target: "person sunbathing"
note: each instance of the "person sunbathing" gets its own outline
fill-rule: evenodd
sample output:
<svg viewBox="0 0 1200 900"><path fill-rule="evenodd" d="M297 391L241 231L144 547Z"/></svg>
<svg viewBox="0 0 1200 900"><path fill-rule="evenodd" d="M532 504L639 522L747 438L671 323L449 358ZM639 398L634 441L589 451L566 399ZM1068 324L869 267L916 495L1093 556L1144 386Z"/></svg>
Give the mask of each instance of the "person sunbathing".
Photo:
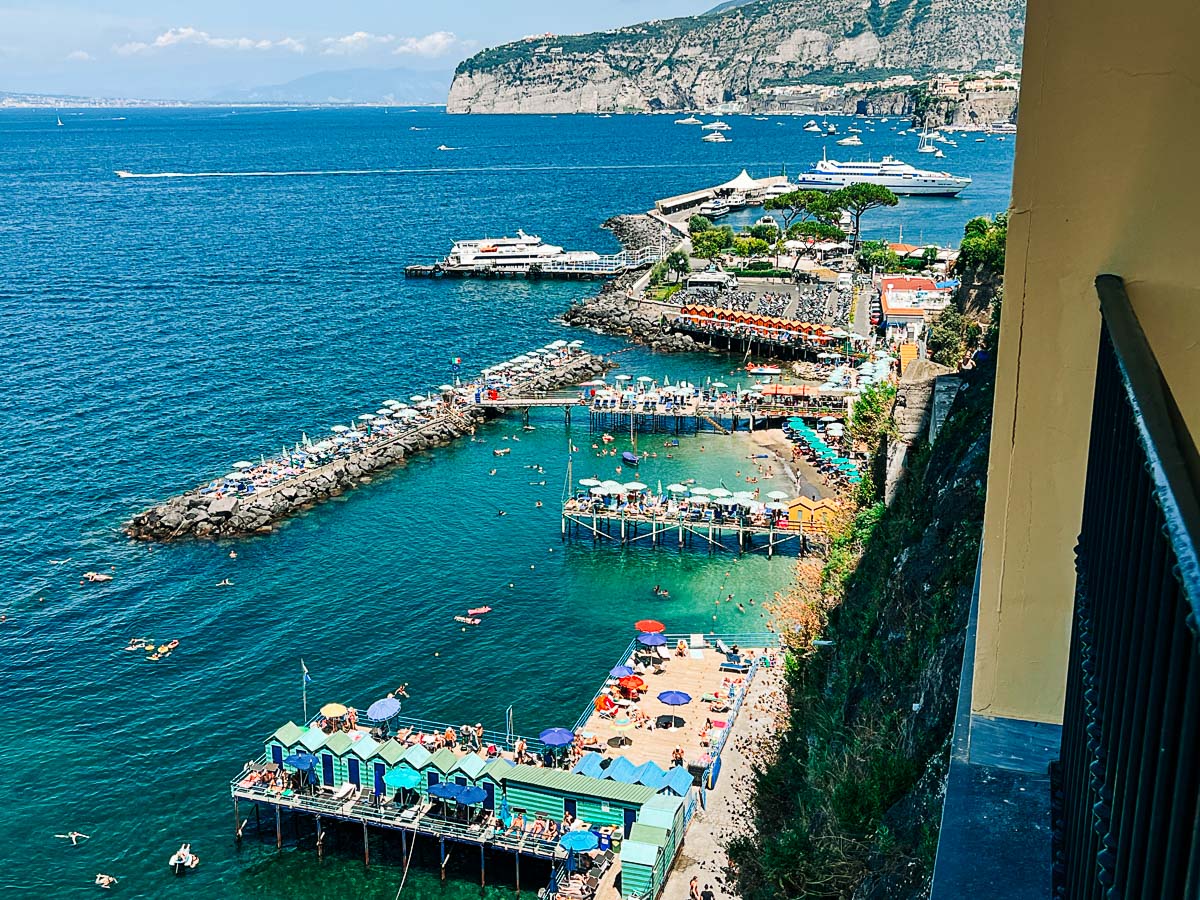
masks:
<svg viewBox="0 0 1200 900"><path fill-rule="evenodd" d="M546 830L546 825L541 815L538 815L527 832L532 836L543 836Z"/></svg>
<svg viewBox="0 0 1200 900"><path fill-rule="evenodd" d="M544 836L546 840L553 841L557 840L559 833L559 826L557 822L551 819L547 823Z"/></svg>
<svg viewBox="0 0 1200 900"><path fill-rule="evenodd" d="M517 813L513 818L509 826L504 833L509 834L515 834L520 835L524 833L525 829L525 821L522 813Z"/></svg>

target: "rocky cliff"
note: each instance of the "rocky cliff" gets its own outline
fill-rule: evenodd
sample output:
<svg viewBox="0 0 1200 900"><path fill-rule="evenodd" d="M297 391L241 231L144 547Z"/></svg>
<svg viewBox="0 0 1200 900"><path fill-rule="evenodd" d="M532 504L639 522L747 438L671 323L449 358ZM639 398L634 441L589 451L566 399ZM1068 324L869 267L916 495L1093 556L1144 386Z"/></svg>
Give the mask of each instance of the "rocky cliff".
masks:
<svg viewBox="0 0 1200 900"><path fill-rule="evenodd" d="M459 64L449 95L448 111L460 113L555 113L687 110L718 107L767 108L783 86L810 84L841 85L908 73L916 75L1018 65L1023 34L1024 0L829 0L818 5L796 0L761 0L703 16L656 21L594 34L537 37L485 50Z"/></svg>

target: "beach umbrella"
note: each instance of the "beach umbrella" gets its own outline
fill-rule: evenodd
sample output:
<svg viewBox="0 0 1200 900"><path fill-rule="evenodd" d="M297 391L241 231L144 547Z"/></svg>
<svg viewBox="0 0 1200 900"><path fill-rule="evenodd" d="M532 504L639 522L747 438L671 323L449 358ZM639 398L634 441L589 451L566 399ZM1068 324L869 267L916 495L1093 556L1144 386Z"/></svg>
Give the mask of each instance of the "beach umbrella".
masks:
<svg viewBox="0 0 1200 900"><path fill-rule="evenodd" d="M667 486L667 491L674 493L680 493L687 492L688 488L681 484L675 483Z"/></svg>
<svg viewBox="0 0 1200 900"><path fill-rule="evenodd" d="M628 381L632 380L632 376L627 375L623 374L619 374L614 377L614 380L621 381Z"/></svg>
<svg viewBox="0 0 1200 900"><path fill-rule="evenodd" d="M572 852L590 852L598 847L599 839L595 833L589 830L578 830L569 832L560 838L559 845L565 850Z"/></svg>
<svg viewBox="0 0 1200 900"><path fill-rule="evenodd" d="M774 511L785 512L791 509L787 503L779 502L773 502L766 504L766 508Z"/></svg>
<svg viewBox="0 0 1200 900"><path fill-rule="evenodd" d="M414 402L419 402L428 399L425 395L412 395L410 397L410 401L416 403Z"/></svg>
<svg viewBox="0 0 1200 900"><path fill-rule="evenodd" d="M722 487L711 489L708 493L715 498L726 498L732 496L732 492Z"/></svg>
<svg viewBox="0 0 1200 900"><path fill-rule="evenodd" d="M347 707L340 703L334 702L326 704L320 708L320 715L327 717L338 717L346 715L348 711Z"/></svg>
<svg viewBox="0 0 1200 900"><path fill-rule="evenodd" d="M645 681L639 676L635 674L631 674L620 679L618 683L620 687L626 690L635 691L643 690L646 686Z"/></svg>
<svg viewBox="0 0 1200 900"><path fill-rule="evenodd" d="M585 342L577 339L570 342L568 346L572 347L576 347L576 348L584 346Z"/></svg>
<svg viewBox="0 0 1200 900"><path fill-rule="evenodd" d="M736 506L746 501L744 501L738 498L730 496L731 497L720 497L715 499L715 502L719 505L729 507Z"/></svg>
<svg viewBox="0 0 1200 900"><path fill-rule="evenodd" d="M648 486L640 482L635 481L624 484L623 488L627 491L633 491L633 492L646 490Z"/></svg>
<svg viewBox="0 0 1200 900"><path fill-rule="evenodd" d="M430 786L428 792L430 796L438 799L449 800L457 800L461 794L464 788L456 783L452 782L439 782Z"/></svg>
<svg viewBox="0 0 1200 900"><path fill-rule="evenodd" d="M444 384L439 387L439 391L445 392L449 392L454 390L454 385Z"/></svg>
<svg viewBox="0 0 1200 900"><path fill-rule="evenodd" d="M462 789L456 801L460 804L468 806L476 805L485 801L487 797L487 792L482 788L475 786L467 786Z"/></svg>
<svg viewBox="0 0 1200 900"><path fill-rule="evenodd" d="M372 719L379 720L383 720L388 719L397 714L401 708L401 702L395 698L390 697L378 700L371 704L367 710L367 716Z"/></svg>
<svg viewBox="0 0 1200 900"><path fill-rule="evenodd" d="M594 486L589 489L589 493L594 496L602 497L608 495L608 490L601 486Z"/></svg>
<svg viewBox="0 0 1200 900"><path fill-rule="evenodd" d="M288 755L283 759L283 763L303 771L310 770L314 768L318 762L317 757L312 754L303 752Z"/></svg>
<svg viewBox="0 0 1200 900"><path fill-rule="evenodd" d="M624 485L621 483L614 480L606 480L600 485L606 489L606 490L615 491L619 493L624 491Z"/></svg>
<svg viewBox="0 0 1200 900"><path fill-rule="evenodd" d="M386 773L383 780L385 786L398 789L411 789L416 787L423 779L422 773L410 768L398 768Z"/></svg>
<svg viewBox="0 0 1200 900"><path fill-rule="evenodd" d="M783 500L788 498L788 493L780 490L776 490L768 492L767 497L772 500Z"/></svg>
<svg viewBox="0 0 1200 900"><path fill-rule="evenodd" d="M719 381L713 382L710 386L714 388L718 388L721 389L729 387L727 384Z"/></svg>
<svg viewBox="0 0 1200 900"><path fill-rule="evenodd" d="M620 745L624 745L626 741L632 742L623 734L634 727L634 723L626 711L623 709L617 713L613 723L613 728L618 734L618 740Z"/></svg>
<svg viewBox="0 0 1200 900"><path fill-rule="evenodd" d="M692 486L690 489L691 494L695 496L704 496L709 494L710 490L706 488L699 486Z"/></svg>
<svg viewBox="0 0 1200 900"><path fill-rule="evenodd" d="M639 376L636 380L640 383L649 383L654 382L652 378L648 376Z"/></svg>
<svg viewBox="0 0 1200 900"><path fill-rule="evenodd" d="M392 415L392 408L382 407L376 411L376 416L382 417L386 417Z"/></svg>
<svg viewBox="0 0 1200 900"><path fill-rule="evenodd" d="M658 700L663 703L670 706L677 706L689 704L692 699L690 695L684 692L673 690L670 690L659 693Z"/></svg>
<svg viewBox="0 0 1200 900"><path fill-rule="evenodd" d="M253 467L253 463L248 461L240 461L234 463L232 467L237 470L249 469Z"/></svg>
<svg viewBox="0 0 1200 900"><path fill-rule="evenodd" d="M620 679L633 674L633 669L627 666L615 666L610 671L610 676Z"/></svg>
<svg viewBox="0 0 1200 900"><path fill-rule="evenodd" d="M583 382L582 382L581 386L590 387L598 387L607 386L607 382L601 379L595 379Z"/></svg>
<svg viewBox="0 0 1200 900"><path fill-rule="evenodd" d="M643 633L638 635L637 641L644 646L661 646L666 644L666 639L661 633Z"/></svg>
<svg viewBox="0 0 1200 900"><path fill-rule="evenodd" d="M696 505L706 505L711 502L709 497L702 495L698 496L694 496L690 498L690 502Z"/></svg>
<svg viewBox="0 0 1200 900"><path fill-rule="evenodd" d="M646 634L651 634L662 633L665 629L665 625L657 620L646 619L637 621L634 626L639 633Z"/></svg>
<svg viewBox="0 0 1200 900"><path fill-rule="evenodd" d="M555 349L561 349L568 346L568 342L561 339L557 339L547 345L548 348ZM578 344L582 346L583 341L579 341Z"/></svg>
<svg viewBox="0 0 1200 900"><path fill-rule="evenodd" d="M574 740L574 735L572 731L562 728L549 728L540 733L539 738L543 744L549 747L564 747L570 745Z"/></svg>
<svg viewBox="0 0 1200 900"><path fill-rule="evenodd" d="M397 408L403 405L398 400L391 399L383 401L381 405L391 408Z"/></svg>
<svg viewBox="0 0 1200 900"><path fill-rule="evenodd" d="M598 487L603 484L600 480L592 478L579 479L578 485L585 487Z"/></svg>

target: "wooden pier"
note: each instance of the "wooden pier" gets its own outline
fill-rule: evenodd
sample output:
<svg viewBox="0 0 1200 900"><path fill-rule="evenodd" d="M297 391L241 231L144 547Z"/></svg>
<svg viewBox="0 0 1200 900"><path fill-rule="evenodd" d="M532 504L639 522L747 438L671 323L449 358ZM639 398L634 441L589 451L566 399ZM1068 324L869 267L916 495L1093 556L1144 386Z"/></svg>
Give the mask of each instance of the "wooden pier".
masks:
<svg viewBox="0 0 1200 900"><path fill-rule="evenodd" d="M568 500L562 511L562 539L591 539L595 545L606 543L627 547L633 546L668 547L680 549L699 547L713 553L732 552L739 555L756 552L772 557L778 552L788 551L801 556L825 551L826 532L818 526L752 524L743 517L733 516L713 517L690 515L649 515L631 514L603 508L581 509Z"/></svg>

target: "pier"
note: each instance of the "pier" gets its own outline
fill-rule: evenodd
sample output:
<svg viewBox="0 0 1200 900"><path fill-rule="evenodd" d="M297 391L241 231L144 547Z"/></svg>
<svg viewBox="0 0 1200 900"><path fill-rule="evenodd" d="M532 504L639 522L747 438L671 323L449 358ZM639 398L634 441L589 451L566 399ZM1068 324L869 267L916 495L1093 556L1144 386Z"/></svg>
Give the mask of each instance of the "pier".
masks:
<svg viewBox="0 0 1200 900"><path fill-rule="evenodd" d="M536 738L514 734L511 715L504 730L475 729L402 717L372 719L340 704L330 704L302 726L288 722L263 740L264 752L230 781L236 838L302 846L321 858L328 850L327 835L360 843L364 866L371 865L372 840L398 842L406 874L419 845L427 856L435 850L443 881L453 847L478 855L480 887L489 884L489 866L502 861L520 893L524 865L526 889L552 897L641 900L658 896L680 851L692 819L720 778L722 753L736 731L741 708L758 671L778 649L778 637L771 632L736 634L664 634L661 623L639 622L654 630L632 639L570 729L549 729Z"/></svg>
<svg viewBox="0 0 1200 900"><path fill-rule="evenodd" d="M167 541L190 537L219 537L269 533L276 522L370 480L373 474L395 465L413 454L442 445L470 433L489 416L499 415L501 410L475 401L480 398L517 400L533 404L547 392L601 375L610 365L600 357L581 350L582 342L559 341L485 370L476 380L464 385L445 385L426 396L413 396L414 405L387 400L377 413L360 415L351 425L334 425L329 438L306 440L280 455L235 464L235 471L135 515L124 528L134 539Z"/></svg>

